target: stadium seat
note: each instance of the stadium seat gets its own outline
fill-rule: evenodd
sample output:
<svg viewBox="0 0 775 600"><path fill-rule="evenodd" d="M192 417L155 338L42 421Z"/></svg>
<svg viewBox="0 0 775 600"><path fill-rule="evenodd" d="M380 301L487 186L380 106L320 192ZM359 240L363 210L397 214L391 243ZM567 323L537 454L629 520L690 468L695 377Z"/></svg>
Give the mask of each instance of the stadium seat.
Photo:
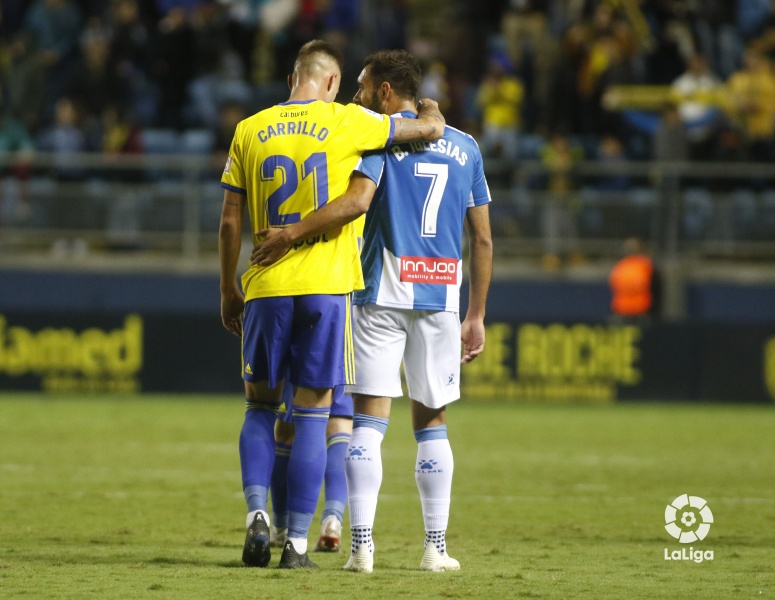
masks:
<svg viewBox="0 0 775 600"><path fill-rule="evenodd" d="M530 134L519 135L518 146L518 158L522 160L538 160L541 149L546 142L542 136Z"/></svg>
<svg viewBox="0 0 775 600"><path fill-rule="evenodd" d="M180 136L180 141L179 152L187 154L197 154L202 155L209 154L212 150L214 143L214 136L213 132L207 129L191 129L183 132Z"/></svg>
<svg viewBox="0 0 775 600"><path fill-rule="evenodd" d="M632 205L639 207L655 207L658 203L658 194L656 190L650 187L636 187L628 192L629 199Z"/></svg>
<svg viewBox="0 0 775 600"><path fill-rule="evenodd" d="M705 188L689 188L684 192L683 231L687 238L697 240L703 238L706 234L713 215L713 202L710 193Z"/></svg>
<svg viewBox="0 0 775 600"><path fill-rule="evenodd" d="M219 228L223 194L223 190L220 185L220 181L216 179L202 184L201 188L200 221L201 230L205 232L217 232Z"/></svg>
<svg viewBox="0 0 775 600"><path fill-rule="evenodd" d="M160 180L152 187L152 209L147 215L148 219L144 226L148 231L166 231L175 232L182 231L184 224L184 208L185 186L181 181L167 180Z"/></svg>
<svg viewBox="0 0 775 600"><path fill-rule="evenodd" d="M180 137L177 131L170 129L147 129L141 132L141 145L144 153L151 155L174 154L180 151ZM179 178L180 172L172 169L158 168L153 167L146 170L146 175L149 180L156 181Z"/></svg>
<svg viewBox="0 0 775 600"><path fill-rule="evenodd" d="M751 190L747 189L735 189L731 195L731 219L722 219L722 224L727 223L731 229L730 233L732 238L741 240L750 238L756 225L758 214L758 201L757 194Z"/></svg>
<svg viewBox="0 0 775 600"><path fill-rule="evenodd" d="M180 144L179 135L175 130L169 129L146 129L141 132L141 144L144 152L151 154L171 154L179 151Z"/></svg>

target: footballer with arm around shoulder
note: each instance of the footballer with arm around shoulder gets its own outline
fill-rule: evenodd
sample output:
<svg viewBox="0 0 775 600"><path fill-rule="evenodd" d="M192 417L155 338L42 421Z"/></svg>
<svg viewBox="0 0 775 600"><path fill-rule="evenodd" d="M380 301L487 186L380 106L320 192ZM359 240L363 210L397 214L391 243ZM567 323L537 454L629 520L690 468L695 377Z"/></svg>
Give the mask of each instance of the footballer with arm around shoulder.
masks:
<svg viewBox="0 0 775 600"><path fill-rule="evenodd" d="M484 315L487 296L492 274L492 265L493 249L489 216L489 205L485 204L468 208L466 213L465 228L469 238L469 301L466 316L461 326L461 338L464 349L461 361L464 364L471 362L483 351L485 343Z"/></svg>
<svg viewBox="0 0 775 600"><path fill-rule="evenodd" d="M258 231L257 236L263 240L254 246L251 256L251 264L267 267L283 257L293 244L342 226L356 219L367 212L377 187L375 181L355 171L351 177L347 190L343 194L293 225L283 228L269 228Z"/></svg>
<svg viewBox="0 0 775 600"><path fill-rule="evenodd" d="M284 228L266 228L255 233L263 240L255 245L251 257L251 263L255 265L268 266L280 259L294 243L342 226L354 220L367 212L376 188L376 183L361 174L353 172L348 188L343 194L295 224ZM441 138L444 132L445 120L435 100L424 98L418 104L418 118L395 118L394 142L426 141L431 142Z"/></svg>

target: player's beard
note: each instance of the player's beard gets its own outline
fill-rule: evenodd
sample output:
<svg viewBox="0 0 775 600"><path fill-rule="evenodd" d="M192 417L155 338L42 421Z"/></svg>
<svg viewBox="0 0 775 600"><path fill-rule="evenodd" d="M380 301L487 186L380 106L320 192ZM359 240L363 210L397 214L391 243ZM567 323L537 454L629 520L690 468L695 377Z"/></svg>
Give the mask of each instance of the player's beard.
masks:
<svg viewBox="0 0 775 600"><path fill-rule="evenodd" d="M381 114L385 112L380 102L377 91L374 91L371 98L368 106L366 107L374 112Z"/></svg>

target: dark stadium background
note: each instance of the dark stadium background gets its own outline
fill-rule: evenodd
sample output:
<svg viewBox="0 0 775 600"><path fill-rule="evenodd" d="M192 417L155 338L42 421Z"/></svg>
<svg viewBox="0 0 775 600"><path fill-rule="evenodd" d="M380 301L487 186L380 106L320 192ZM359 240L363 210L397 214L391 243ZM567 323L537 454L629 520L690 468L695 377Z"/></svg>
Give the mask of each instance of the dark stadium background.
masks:
<svg viewBox="0 0 775 600"><path fill-rule="evenodd" d="M492 195L495 274L488 307L489 347L480 361L464 371L464 395L485 400L496 390L504 402L655 400L772 402L775 397L775 166L775 80L770 63L775 47L775 18L766 1L626 0L388 1L33 0L0 2L0 75L2 98L0 145L0 387L11 390L239 392L238 345L219 325L216 239L221 198L219 175L236 120L287 97L286 77L298 47L317 36L342 46L347 60L339 101L350 101L363 58L377 48L407 48L420 56L425 72L421 93L439 99L449 124L471 133L482 143ZM647 322L624 323L611 318L608 274L627 237L645 239L662 278L661 313ZM516 82L521 94L498 108L515 118L515 154L503 143L485 144L486 132L500 126L482 89L503 77ZM121 342L128 316L139 315L141 356L131 373L113 369L130 352ZM698 56L703 56L712 90L680 96L677 83ZM569 167L558 173L552 160L566 149ZM679 110L678 124L666 113L673 107ZM30 355L74 357L56 361Z"/></svg>

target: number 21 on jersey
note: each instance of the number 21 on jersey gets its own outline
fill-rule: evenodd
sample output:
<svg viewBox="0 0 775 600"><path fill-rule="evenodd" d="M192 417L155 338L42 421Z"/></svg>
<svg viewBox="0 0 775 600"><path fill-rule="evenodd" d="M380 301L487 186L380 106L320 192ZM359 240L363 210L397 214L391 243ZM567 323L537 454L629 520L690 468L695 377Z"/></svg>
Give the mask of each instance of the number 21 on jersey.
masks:
<svg viewBox="0 0 775 600"><path fill-rule="evenodd" d="M325 205L329 199L328 174L326 153L318 152L310 155L300 166L290 157L285 155L273 155L266 158L261 164L260 170L261 182L266 183L274 182L279 177L281 181L280 186L266 198L265 208L268 224L274 227L291 225L301 220L301 212L281 213L281 206L298 192L311 201L311 210L314 211ZM311 192L303 183L308 179L311 184Z"/></svg>

